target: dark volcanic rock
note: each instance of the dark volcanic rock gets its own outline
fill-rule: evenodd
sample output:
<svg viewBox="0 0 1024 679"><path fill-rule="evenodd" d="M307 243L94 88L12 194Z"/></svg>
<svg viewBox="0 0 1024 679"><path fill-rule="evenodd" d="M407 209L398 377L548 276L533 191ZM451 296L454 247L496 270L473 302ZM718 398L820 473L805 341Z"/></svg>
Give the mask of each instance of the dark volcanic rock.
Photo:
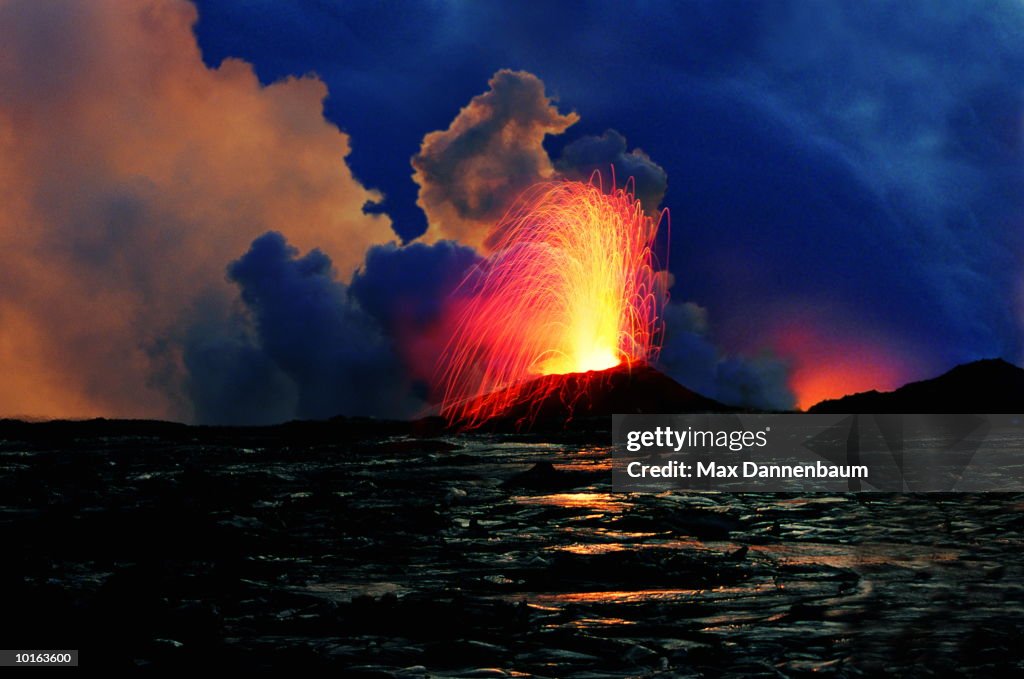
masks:
<svg viewBox="0 0 1024 679"><path fill-rule="evenodd" d="M1024 494L872 494L805 497L763 493L613 493L606 442L564 443L569 437L467 434L438 441L399 424L339 420L265 428L211 429L136 422L0 423L0 531L5 551L0 563L0 636L13 648L78 648L90 667L181 673L202 666L261 672L397 677L598 676L947 676L1019 675L1024 604Z"/></svg>
<svg viewBox="0 0 1024 679"><path fill-rule="evenodd" d="M527 396L515 401L500 414L484 425L484 429L501 431L526 428L536 430L569 428L589 425L588 419L619 414L712 412L736 412L736 408L726 405L688 389L663 373L645 364L624 364L608 370L545 376L524 385L520 391ZM537 399L535 394L545 394Z"/></svg>
<svg viewBox="0 0 1024 679"><path fill-rule="evenodd" d="M502 486L508 488L527 488L537 490L564 490L582 486L594 480L593 475L585 472L572 472L558 469L549 461L540 461L528 470L515 475L506 481Z"/></svg>
<svg viewBox="0 0 1024 679"><path fill-rule="evenodd" d="M891 392L868 391L821 402L811 407L807 412L816 413L856 414L864 413L1024 413L1024 370L1001 359L988 359L961 365L936 378L907 384Z"/></svg>

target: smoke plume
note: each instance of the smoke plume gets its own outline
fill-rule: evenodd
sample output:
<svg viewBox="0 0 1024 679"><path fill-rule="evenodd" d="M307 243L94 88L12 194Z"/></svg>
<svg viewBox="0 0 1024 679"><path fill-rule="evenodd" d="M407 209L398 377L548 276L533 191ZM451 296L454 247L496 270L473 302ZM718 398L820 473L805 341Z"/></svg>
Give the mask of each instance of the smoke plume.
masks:
<svg viewBox="0 0 1024 679"><path fill-rule="evenodd" d="M14 0L0 4L0 205L0 413L73 416L104 415L189 418L192 410L183 389L185 372L180 344L172 339L185 332L201 300L225 300L235 293L224 279L224 269L258 234L277 229L303 250L319 246L344 276L359 264L367 247L393 238L387 217L364 215L360 206L380 196L357 183L345 163L350 140L322 116L326 87L315 77L288 78L263 87L248 63L230 58L213 69L204 65L192 31L197 10L185 0L141 0L137 2L41 2Z"/></svg>

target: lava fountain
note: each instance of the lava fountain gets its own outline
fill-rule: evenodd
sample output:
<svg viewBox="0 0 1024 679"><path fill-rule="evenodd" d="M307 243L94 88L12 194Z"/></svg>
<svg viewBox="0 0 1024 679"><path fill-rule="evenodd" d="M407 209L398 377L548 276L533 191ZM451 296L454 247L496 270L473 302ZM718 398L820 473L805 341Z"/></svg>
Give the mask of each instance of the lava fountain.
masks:
<svg viewBox="0 0 1024 679"><path fill-rule="evenodd" d="M635 196L632 179L624 187L603 191L598 174L592 182L562 181L538 184L525 191L492 230L486 242L491 254L467 276L453 296L455 329L438 365L443 394L441 415L470 429L499 414L513 403L544 396L554 382L538 377L596 371L653 360L661 338L660 308L666 296L665 276L657 271L652 248L665 212L656 220L645 213Z"/></svg>

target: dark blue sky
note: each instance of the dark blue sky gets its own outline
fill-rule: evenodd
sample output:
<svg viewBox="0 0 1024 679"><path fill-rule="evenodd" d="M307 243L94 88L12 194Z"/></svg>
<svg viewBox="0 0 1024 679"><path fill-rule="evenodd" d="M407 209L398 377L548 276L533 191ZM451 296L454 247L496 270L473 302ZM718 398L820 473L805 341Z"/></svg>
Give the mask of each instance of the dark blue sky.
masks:
<svg viewBox="0 0 1024 679"><path fill-rule="evenodd" d="M673 231L670 263L677 280L672 298L706 306L717 338L730 353L784 345L810 326L813 343L841 347L889 347L888 361L906 361L905 377L923 377L962 361L993 355L1022 359L1024 170L1024 8L1017 3L823 2L550 3L264 2L229 3L200 1L196 33L207 64L235 55L253 63L263 82L315 71L330 89L325 115L352 136L351 166L358 179L388 196L383 206L403 239L414 238L426 228L408 163L426 133L444 128L499 68L526 69L541 78L563 112L576 111L581 121L546 144L553 159L572 140L613 127L667 170Z"/></svg>

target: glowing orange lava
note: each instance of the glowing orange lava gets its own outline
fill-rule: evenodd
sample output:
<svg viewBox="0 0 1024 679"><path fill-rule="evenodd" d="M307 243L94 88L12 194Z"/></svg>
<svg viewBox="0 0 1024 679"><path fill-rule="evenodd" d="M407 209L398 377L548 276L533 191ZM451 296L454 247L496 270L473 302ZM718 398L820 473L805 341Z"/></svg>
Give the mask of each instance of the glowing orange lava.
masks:
<svg viewBox="0 0 1024 679"><path fill-rule="evenodd" d="M541 376L604 370L621 364L653 360L660 340L660 307L665 298L664 278L657 273L651 249L661 221L645 214L628 181L626 187L603 191L598 182L561 181L539 184L527 190L492 230L487 242L492 254L468 275L455 295L458 309L455 330L438 366L444 391L441 414L470 428L498 415L513 402L539 395L526 392L544 382L532 379Z"/></svg>

